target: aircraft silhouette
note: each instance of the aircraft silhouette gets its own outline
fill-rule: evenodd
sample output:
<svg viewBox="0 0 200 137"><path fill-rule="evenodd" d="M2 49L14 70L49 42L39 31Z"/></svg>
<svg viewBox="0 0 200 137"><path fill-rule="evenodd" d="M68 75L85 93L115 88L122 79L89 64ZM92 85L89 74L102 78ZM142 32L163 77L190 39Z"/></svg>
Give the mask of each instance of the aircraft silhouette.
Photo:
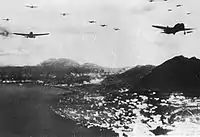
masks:
<svg viewBox="0 0 200 137"><path fill-rule="evenodd" d="M117 28L114 28L115 31L119 31L121 29Z"/></svg>
<svg viewBox="0 0 200 137"><path fill-rule="evenodd" d="M106 27L108 25L105 24L103 24L99 26L103 27Z"/></svg>
<svg viewBox="0 0 200 137"><path fill-rule="evenodd" d="M162 26L152 25L152 27L156 28L161 29L164 31L160 33L173 34L175 35L177 32L184 31L184 34L188 33L185 31L189 31L195 29L193 28L185 28L185 25L182 23L178 23L175 25L173 26L175 27L171 27L167 26L167 27Z"/></svg>
<svg viewBox="0 0 200 137"><path fill-rule="evenodd" d="M1 19L5 21L10 21L12 19L6 18Z"/></svg>
<svg viewBox="0 0 200 137"><path fill-rule="evenodd" d="M189 15L192 13L190 12L185 13L188 15Z"/></svg>
<svg viewBox="0 0 200 137"><path fill-rule="evenodd" d="M184 5L178 4L177 3L176 7L180 7Z"/></svg>
<svg viewBox="0 0 200 137"><path fill-rule="evenodd" d="M172 11L172 9L168 9L168 11Z"/></svg>
<svg viewBox="0 0 200 137"><path fill-rule="evenodd" d="M87 22L91 23L96 23L96 21L92 20Z"/></svg>
<svg viewBox="0 0 200 137"><path fill-rule="evenodd" d="M37 8L39 6L29 5L24 6L26 7L33 8Z"/></svg>
<svg viewBox="0 0 200 137"><path fill-rule="evenodd" d="M149 0L149 2L154 2L156 0ZM169 1L167 0L162 0L165 1Z"/></svg>
<svg viewBox="0 0 200 137"><path fill-rule="evenodd" d="M18 35L25 36L23 37L30 38L36 38L37 36L48 35L49 35L49 33L45 33L35 34L32 32L31 32L27 34L25 33L14 33L12 34Z"/></svg>
<svg viewBox="0 0 200 137"><path fill-rule="evenodd" d="M63 16L65 16L71 14L69 13L59 13Z"/></svg>

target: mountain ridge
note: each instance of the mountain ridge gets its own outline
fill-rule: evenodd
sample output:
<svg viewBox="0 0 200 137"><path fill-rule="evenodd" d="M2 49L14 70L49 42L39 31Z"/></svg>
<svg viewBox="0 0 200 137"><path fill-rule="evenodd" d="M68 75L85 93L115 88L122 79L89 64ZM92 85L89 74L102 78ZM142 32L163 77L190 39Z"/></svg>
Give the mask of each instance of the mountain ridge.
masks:
<svg viewBox="0 0 200 137"><path fill-rule="evenodd" d="M37 65L37 66L46 67L78 67L81 65L79 63L75 61L70 59L61 58L55 59L57 58L51 58L49 59L44 61Z"/></svg>
<svg viewBox="0 0 200 137"><path fill-rule="evenodd" d="M188 58L181 55L180 56L176 56L166 61L160 65L154 68L151 73L148 74L148 75L141 79L141 80L137 86L137 87L149 89L156 89L172 91L176 90L179 91L194 90L195 94L196 92L196 90L200 89L200 59L198 59L195 57Z"/></svg>
<svg viewBox="0 0 200 137"><path fill-rule="evenodd" d="M140 81L141 77L143 77L149 73L151 72L151 70L156 66L150 65L138 65L136 66L131 68L122 73L117 73L109 76L102 81L102 84L107 86L111 86L118 85L117 87L119 87L119 85L128 86L128 87L132 87L137 83Z"/></svg>

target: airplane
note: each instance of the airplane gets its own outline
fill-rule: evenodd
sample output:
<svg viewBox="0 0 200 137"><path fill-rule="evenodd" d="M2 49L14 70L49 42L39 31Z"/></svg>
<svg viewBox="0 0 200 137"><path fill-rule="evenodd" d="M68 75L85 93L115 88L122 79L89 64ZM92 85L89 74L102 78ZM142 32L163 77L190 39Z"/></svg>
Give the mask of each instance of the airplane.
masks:
<svg viewBox="0 0 200 137"><path fill-rule="evenodd" d="M152 27L156 28L161 29L164 31L160 33L173 34L175 35L177 32L181 31L184 31L184 36L187 32L185 31L189 31L195 29L193 28L185 28L185 25L182 23L178 23L175 25L173 26L175 27L171 27L167 26L167 27L162 26L152 25Z"/></svg>
<svg viewBox="0 0 200 137"><path fill-rule="evenodd" d="M10 21L12 19L6 18L1 19L5 21Z"/></svg>
<svg viewBox="0 0 200 137"><path fill-rule="evenodd" d="M39 6L30 5L26 5L26 7L33 8L37 8Z"/></svg>
<svg viewBox="0 0 200 137"><path fill-rule="evenodd" d="M103 24L99 26L103 27L106 27L108 25L105 24Z"/></svg>
<svg viewBox="0 0 200 137"><path fill-rule="evenodd" d="M168 11L172 11L172 9L168 9Z"/></svg>
<svg viewBox="0 0 200 137"><path fill-rule="evenodd" d="M48 35L49 35L49 33L45 33L35 34L32 32L31 32L27 34L23 33L13 33L11 34L19 35L23 36L27 38L36 38L37 36Z"/></svg>
<svg viewBox="0 0 200 137"><path fill-rule="evenodd" d="M65 16L71 14L69 13L59 13L63 16Z"/></svg>
<svg viewBox="0 0 200 137"><path fill-rule="evenodd" d="M154 2L156 0L149 0L149 2ZM169 0L165 0L163 1L167 1Z"/></svg>
<svg viewBox="0 0 200 137"><path fill-rule="evenodd" d="M117 28L114 28L115 31L119 31L121 29Z"/></svg>
<svg viewBox="0 0 200 137"><path fill-rule="evenodd" d="M185 14L189 15L192 13L188 12Z"/></svg>
<svg viewBox="0 0 200 137"><path fill-rule="evenodd" d="M91 23L96 23L96 21L92 20L87 22Z"/></svg>
<svg viewBox="0 0 200 137"><path fill-rule="evenodd" d="M177 3L176 7L180 7L184 5L178 4Z"/></svg>

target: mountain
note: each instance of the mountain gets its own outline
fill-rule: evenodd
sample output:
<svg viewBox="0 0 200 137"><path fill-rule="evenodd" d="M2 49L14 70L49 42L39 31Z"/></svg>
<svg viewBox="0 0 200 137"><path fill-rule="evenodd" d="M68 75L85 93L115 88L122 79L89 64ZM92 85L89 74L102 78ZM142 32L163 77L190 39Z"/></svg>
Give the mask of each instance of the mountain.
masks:
<svg viewBox="0 0 200 137"><path fill-rule="evenodd" d="M100 66L93 63L85 63L81 65L77 62L70 59L67 59L61 58L59 59L50 59L43 62L38 65L38 66L47 68L52 69L67 69L72 68L77 69L75 70L82 72L86 72L87 70L88 74L90 72L101 72L112 73L116 73L122 69L120 68L109 68Z"/></svg>
<svg viewBox="0 0 200 137"><path fill-rule="evenodd" d="M151 89L157 89L171 91L177 90L180 91L189 91L197 93L195 92L199 90L200 90L200 60L194 57L190 58L187 58L183 56L177 56L168 60L162 64L154 68L151 73L144 77L137 86L137 87Z"/></svg>
<svg viewBox="0 0 200 137"><path fill-rule="evenodd" d="M107 77L107 78L102 81L102 84L108 86L112 87L113 85L113 87L128 86L132 87L137 83L139 82L141 78L142 78L151 72L151 71L155 66L150 65L146 65L142 66L138 65L138 66L132 68L122 73L115 74Z"/></svg>
<svg viewBox="0 0 200 137"><path fill-rule="evenodd" d="M99 72L103 72L104 70L104 68L98 65L91 63L85 63L80 66L82 68L88 69Z"/></svg>
<svg viewBox="0 0 200 137"><path fill-rule="evenodd" d="M43 67L47 67L62 68L74 67L78 67L81 65L77 62L69 59L66 59L62 58L58 59L52 58L54 59L50 59L43 62L38 65L39 66Z"/></svg>
<svg viewBox="0 0 200 137"><path fill-rule="evenodd" d="M126 68L112 68L104 67L91 63L84 63L84 64L80 66L83 68L85 68L93 70L98 72L113 73L117 73L124 70Z"/></svg>
<svg viewBox="0 0 200 137"><path fill-rule="evenodd" d="M46 83L50 83L54 84L59 83L63 83L68 84L89 82L92 80L102 79L109 75L110 75L117 72L122 69L115 69L110 68L102 67L98 65L90 63L86 63L82 65L81 66L78 62L68 59L61 58L59 59L51 59L44 61L41 63L35 66L10 66L0 67L0 81L4 81L8 80L19 81L27 80L36 81L38 80L43 81Z"/></svg>
<svg viewBox="0 0 200 137"><path fill-rule="evenodd" d="M92 63L85 63L81 65L81 67L90 68L104 68L96 64Z"/></svg>

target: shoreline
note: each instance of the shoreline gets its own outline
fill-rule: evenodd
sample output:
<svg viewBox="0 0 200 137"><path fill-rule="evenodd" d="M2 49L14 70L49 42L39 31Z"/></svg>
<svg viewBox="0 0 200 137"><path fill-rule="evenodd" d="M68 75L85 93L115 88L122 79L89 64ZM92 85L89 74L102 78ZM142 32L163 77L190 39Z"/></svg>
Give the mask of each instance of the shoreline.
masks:
<svg viewBox="0 0 200 137"><path fill-rule="evenodd" d="M88 128L78 125L76 121L70 119L62 118L61 116L57 115L51 110L50 111L50 106L56 103L56 99L59 94L70 93L62 89L49 87L32 85L28 84L24 84L23 86L19 86L15 84L9 85L11 84L1 84L0 89L0 109L2 110L0 116L1 123L0 124L0 135L9 136L23 137L32 136L32 137L45 136L49 137L53 136L66 137L70 137L76 135L76 136L91 137L95 136L99 137L103 134L113 134L113 131L105 130L101 131L101 128Z"/></svg>

